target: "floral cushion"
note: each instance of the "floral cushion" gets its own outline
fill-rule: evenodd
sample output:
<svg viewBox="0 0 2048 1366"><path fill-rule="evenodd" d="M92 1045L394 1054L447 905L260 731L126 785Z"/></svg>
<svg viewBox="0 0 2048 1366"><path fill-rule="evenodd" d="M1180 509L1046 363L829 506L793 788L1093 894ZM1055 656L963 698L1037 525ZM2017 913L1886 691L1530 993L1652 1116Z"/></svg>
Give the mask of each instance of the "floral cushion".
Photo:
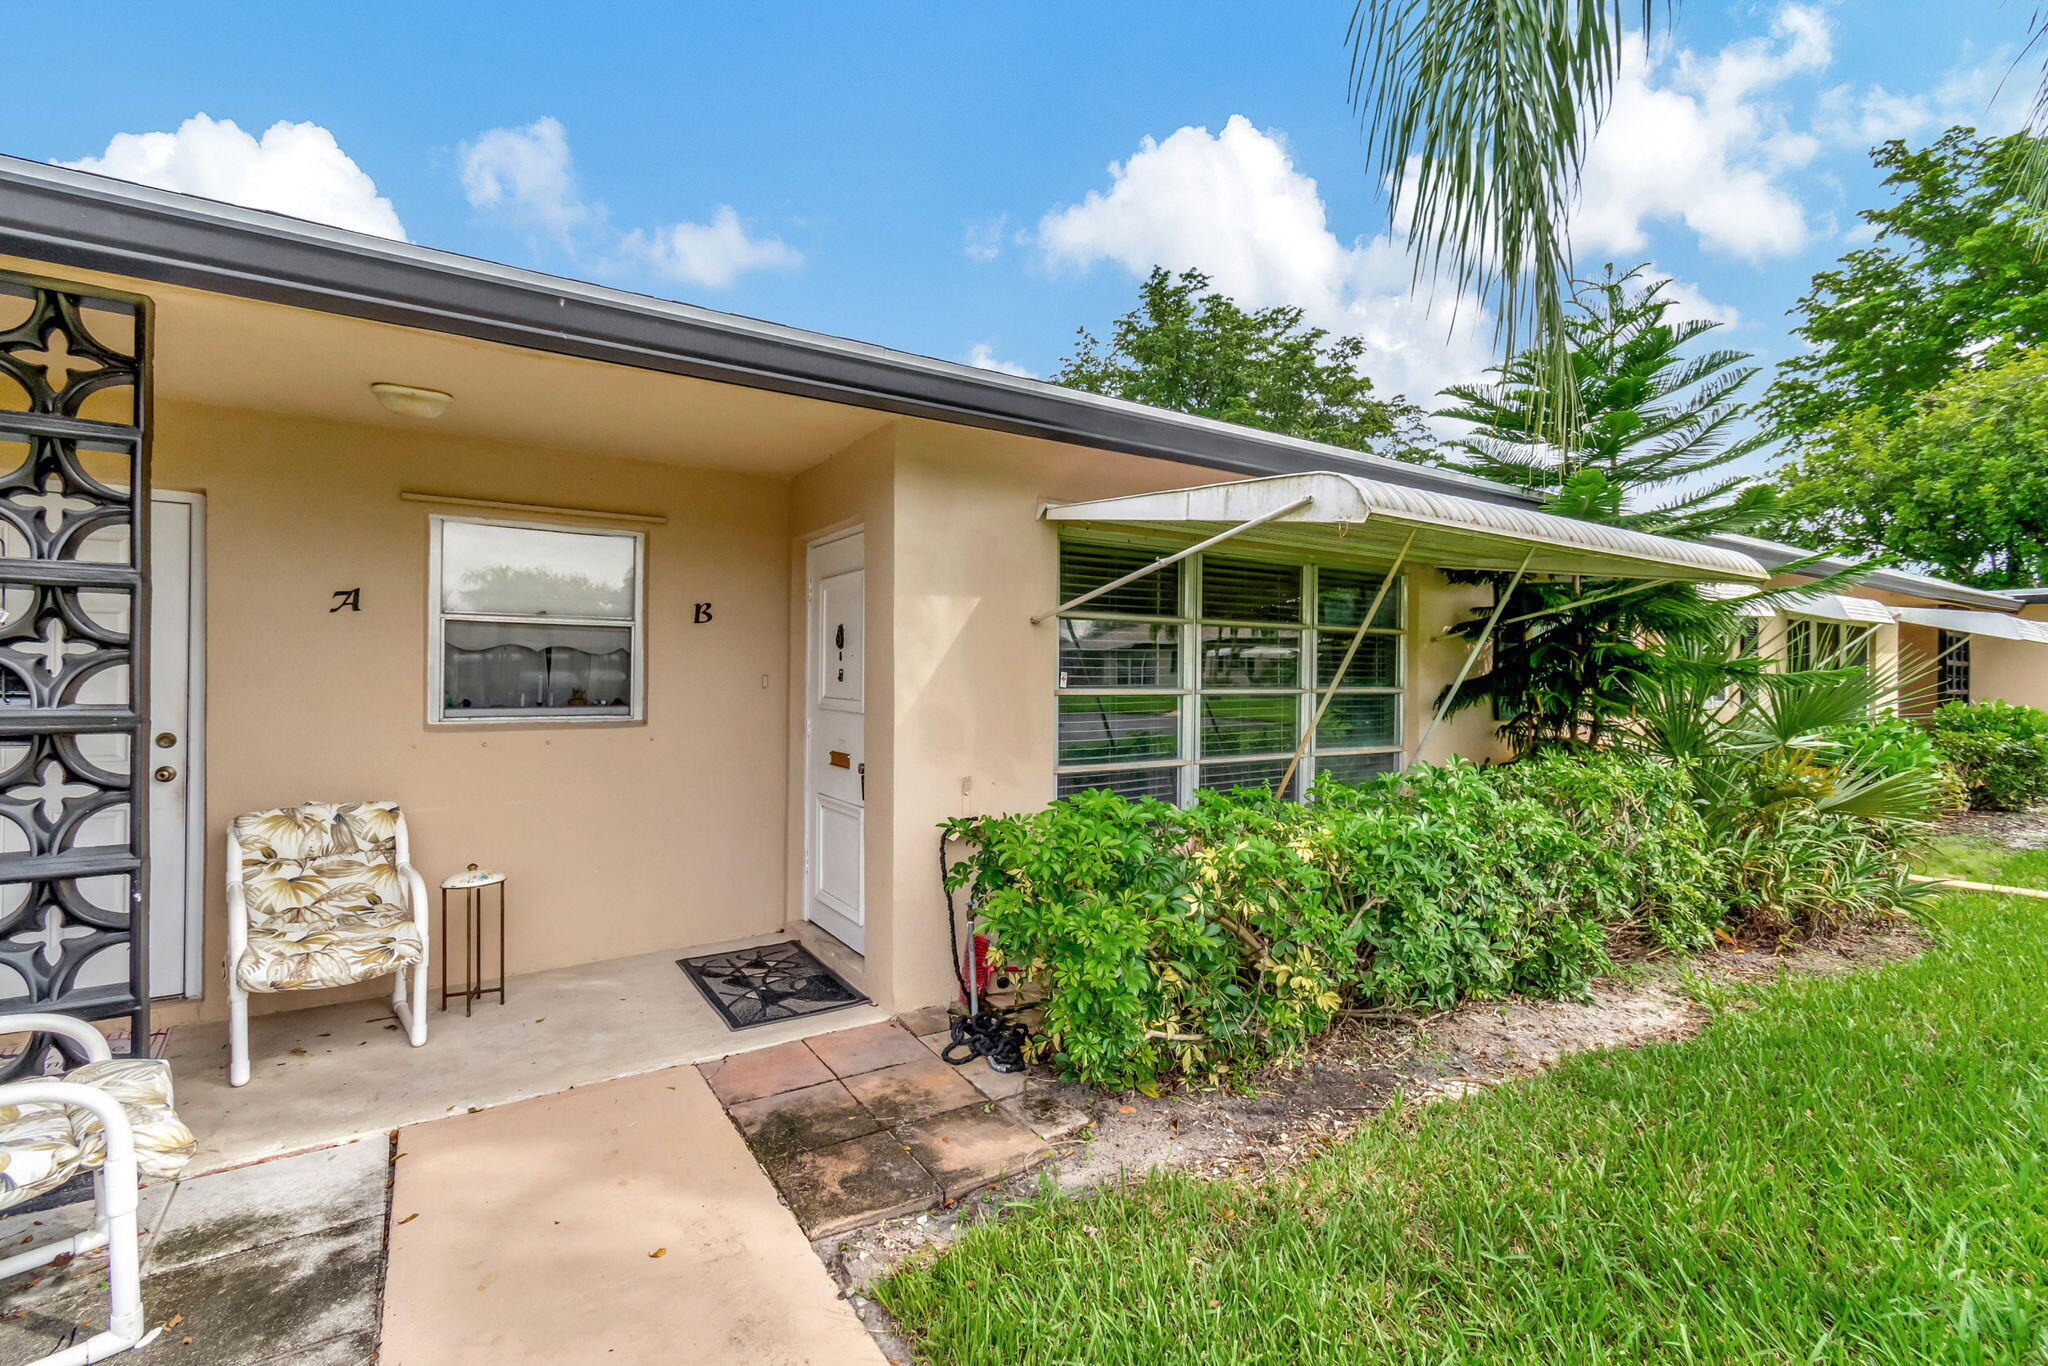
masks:
<svg viewBox="0 0 2048 1366"><path fill-rule="evenodd" d="M68 1114L60 1107L36 1104L21 1106L0 1105L0 1210L24 1202L63 1184L83 1168L82 1153L74 1138Z"/></svg>
<svg viewBox="0 0 2048 1366"><path fill-rule="evenodd" d="M243 953L236 967L237 980L245 990L271 992L345 985L392 973L422 961L425 946L409 912L401 906L385 906L382 914L341 917L310 924L276 924L260 930L252 923Z"/></svg>
<svg viewBox="0 0 2048 1366"><path fill-rule="evenodd" d="M233 967L238 982L249 991L282 991L343 985L384 975L421 960L424 947L406 900L394 854L399 808L392 802L310 803L240 816L232 826L242 851L241 876L249 921L246 951Z"/></svg>
<svg viewBox="0 0 2048 1366"><path fill-rule="evenodd" d="M103 1121L89 1110L44 1103L0 1106L0 1210L53 1190L78 1173L96 1170L105 1162L106 1150ZM170 1064L154 1059L115 1059L88 1063L68 1073L63 1080L97 1088L121 1104L133 1130L138 1170L144 1175L169 1179L180 1174L194 1152L197 1139L174 1112Z"/></svg>
<svg viewBox="0 0 2048 1366"><path fill-rule="evenodd" d="M120 1102L132 1127L138 1169L145 1175L162 1178L176 1177L189 1161L196 1147L196 1137L174 1111L170 1065L165 1061L144 1058L91 1062L69 1073L66 1080L95 1087ZM98 1167L105 1159L104 1126L99 1116L82 1109L69 1110L70 1129L86 1169Z"/></svg>

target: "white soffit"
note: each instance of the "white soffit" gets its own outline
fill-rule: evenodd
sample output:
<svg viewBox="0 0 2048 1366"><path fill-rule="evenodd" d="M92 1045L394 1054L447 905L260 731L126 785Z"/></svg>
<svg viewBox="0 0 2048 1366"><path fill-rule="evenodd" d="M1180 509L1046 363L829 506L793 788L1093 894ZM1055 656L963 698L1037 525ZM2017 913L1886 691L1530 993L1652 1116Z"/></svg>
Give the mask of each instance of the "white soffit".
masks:
<svg viewBox="0 0 2048 1366"><path fill-rule="evenodd" d="M2048 624L1996 613L1958 609L1895 607L1889 610L1897 620L1958 633L2037 643L2048 643Z"/></svg>
<svg viewBox="0 0 2048 1366"><path fill-rule="evenodd" d="M1761 563L1742 553L1548 514L1387 483L1348 473L1316 471L1046 507L1042 515L1050 520L1105 529L1212 535L1261 517L1273 519L1231 538L1229 546L1282 548L1297 553L1323 551L1391 561L1413 533L1408 562L1439 568L1514 571L1528 556L1529 573L1584 574L1641 579L1760 583L1768 577Z"/></svg>

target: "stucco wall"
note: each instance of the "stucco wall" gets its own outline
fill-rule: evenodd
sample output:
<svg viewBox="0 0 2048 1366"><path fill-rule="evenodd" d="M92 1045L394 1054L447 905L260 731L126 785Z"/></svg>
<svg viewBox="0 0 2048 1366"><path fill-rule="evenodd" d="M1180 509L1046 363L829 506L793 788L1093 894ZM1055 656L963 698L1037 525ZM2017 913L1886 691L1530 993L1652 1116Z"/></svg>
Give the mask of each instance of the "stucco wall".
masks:
<svg viewBox="0 0 2048 1366"><path fill-rule="evenodd" d="M154 449L157 486L204 493L208 514L207 885L204 1019L224 1015L219 975L224 939L222 831L234 813L308 799L396 798L408 811L416 861L431 883L473 860L509 871L510 968L516 972L775 930L784 907L789 608L786 481L442 436L424 422L414 431L170 403L159 409ZM398 499L401 489L667 515L668 524L646 527L645 723L429 727L425 708L428 515L441 509ZM313 1005L324 993L257 997L259 1009ZM339 588L361 588L362 612L329 612ZM691 603L713 602L713 621L693 626ZM162 1012L172 1023L194 1012L188 1005Z"/></svg>
<svg viewBox="0 0 2048 1366"><path fill-rule="evenodd" d="M943 899L936 879L937 824L954 816L1033 809L1052 799L1054 781L1056 637L1050 623L1033 627L1029 618L1056 603L1058 539L1054 526L1036 517L1040 504L1215 482L1214 473L1169 463L1065 448L1052 443L913 420L902 423L894 478L894 592L883 600L870 583L871 616L886 602L894 620L888 683L895 735L890 842L895 870L890 907L897 925L889 943L897 1007L947 1000L954 991L948 966ZM1407 741L1412 746L1427 722L1429 701L1454 674L1464 646L1432 639L1484 591L1453 587L1425 571L1411 576ZM1430 757L1493 754L1492 722L1481 708L1448 723L1432 741Z"/></svg>

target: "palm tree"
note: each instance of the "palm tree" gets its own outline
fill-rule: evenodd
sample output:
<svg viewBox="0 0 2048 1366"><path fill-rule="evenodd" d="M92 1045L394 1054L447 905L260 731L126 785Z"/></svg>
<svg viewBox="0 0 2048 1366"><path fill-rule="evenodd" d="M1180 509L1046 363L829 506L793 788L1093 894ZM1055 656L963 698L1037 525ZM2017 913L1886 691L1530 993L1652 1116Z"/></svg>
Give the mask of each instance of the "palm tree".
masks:
<svg viewBox="0 0 2048 1366"><path fill-rule="evenodd" d="M1350 96L1365 125L1368 170L1395 190L1395 215L1408 236L1418 281L1431 278L1475 293L1499 318L1503 356L1534 348L1543 359L1546 401L1560 433L1571 424L1566 313L1573 258L1567 224L1588 147L1610 107L1632 18L1648 40L1677 8L1672 0L1356 0L1346 39L1351 52ZM2024 193L2035 205L2048 209L2048 142L2036 142ZM2048 40L2048 6L2037 6L2032 17L2026 54ZM2032 109L2035 132L2048 132L2048 78L2043 78Z"/></svg>
<svg viewBox="0 0 2048 1366"><path fill-rule="evenodd" d="M1756 371L1745 352L1693 347L1716 323L1671 319L1665 281L1643 282L1643 267L1619 273L1610 265L1599 278L1577 282L1562 319L1566 381L1562 404L1552 403L1548 357L1540 350L1523 351L1496 368L1494 383L1449 387L1438 415L1472 423L1473 435L1440 454L1443 464L1537 493L1551 512L1685 539L1750 530L1775 507L1771 487L1738 478L1714 478L1714 471L1768 444L1769 430L1739 431L1752 412L1739 393ZM1552 746L1599 745L1631 710L1659 665L1658 642L1702 629L1735 626L1734 608L1686 583L1645 584L1606 578L1541 581L1488 573L1445 571L1455 582L1488 583L1507 595L1488 668L1458 689L1453 711L1490 701L1517 755ZM1494 613L1482 607L1452 630L1469 638L1486 636Z"/></svg>

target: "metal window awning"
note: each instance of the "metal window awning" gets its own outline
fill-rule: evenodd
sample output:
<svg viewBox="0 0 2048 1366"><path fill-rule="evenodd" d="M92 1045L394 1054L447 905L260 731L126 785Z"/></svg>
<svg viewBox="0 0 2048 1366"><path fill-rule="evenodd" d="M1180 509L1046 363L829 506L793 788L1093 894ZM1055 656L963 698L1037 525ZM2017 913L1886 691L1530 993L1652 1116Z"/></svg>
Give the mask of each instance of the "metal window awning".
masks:
<svg viewBox="0 0 2048 1366"><path fill-rule="evenodd" d="M1777 593L1762 598L1749 596L1749 590L1711 585L1702 590L1709 596L1736 600L1735 609L1739 615L1764 618L1782 616L1870 625L1890 624L1894 620L1893 609L1878 601L1841 594L1815 593Z"/></svg>
<svg viewBox="0 0 2048 1366"><path fill-rule="evenodd" d="M1897 620L1961 634L2035 643L2048 643L2048 624L1993 612L1958 609L1908 607L1894 607L1889 610Z"/></svg>
<svg viewBox="0 0 2048 1366"><path fill-rule="evenodd" d="M1299 554L1321 551L1357 558L1393 559L1406 545L1408 562L1438 568L1603 576L1651 580L1762 583L1768 576L1761 563L1742 553L1524 509L1391 484L1349 473L1315 472L1047 506L1041 516L1069 525L1199 536L1245 548L1276 548Z"/></svg>

